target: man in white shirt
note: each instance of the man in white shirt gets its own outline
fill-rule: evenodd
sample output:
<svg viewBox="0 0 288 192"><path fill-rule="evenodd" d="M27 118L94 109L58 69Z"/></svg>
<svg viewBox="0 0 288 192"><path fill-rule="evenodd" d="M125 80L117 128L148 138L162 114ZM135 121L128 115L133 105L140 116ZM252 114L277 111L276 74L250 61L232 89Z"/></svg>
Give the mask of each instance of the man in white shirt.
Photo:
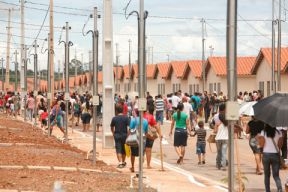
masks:
<svg viewBox="0 0 288 192"><path fill-rule="evenodd" d="M178 92L175 92L171 99L172 101L172 107L175 112L177 109L178 104L181 100L180 95Z"/></svg>

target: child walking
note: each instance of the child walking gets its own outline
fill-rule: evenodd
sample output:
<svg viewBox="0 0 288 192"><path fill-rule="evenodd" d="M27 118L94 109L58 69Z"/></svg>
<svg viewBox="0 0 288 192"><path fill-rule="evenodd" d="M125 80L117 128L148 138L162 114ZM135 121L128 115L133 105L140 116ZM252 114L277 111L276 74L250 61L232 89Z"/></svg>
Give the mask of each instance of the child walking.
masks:
<svg viewBox="0 0 288 192"><path fill-rule="evenodd" d="M206 146L206 130L204 128L204 123L203 121L199 121L198 124L199 128L195 130L195 132L192 136L198 135L197 136L196 149L196 153L198 156L198 165L205 164L205 160Z"/></svg>

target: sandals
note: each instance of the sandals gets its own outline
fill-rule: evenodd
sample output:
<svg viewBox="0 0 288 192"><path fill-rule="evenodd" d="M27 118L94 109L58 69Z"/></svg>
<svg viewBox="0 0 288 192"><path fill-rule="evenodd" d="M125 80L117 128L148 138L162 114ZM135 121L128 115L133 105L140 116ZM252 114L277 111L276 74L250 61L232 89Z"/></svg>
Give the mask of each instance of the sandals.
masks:
<svg viewBox="0 0 288 192"><path fill-rule="evenodd" d="M134 172L134 167L131 167L130 170L133 174L135 171Z"/></svg>
<svg viewBox="0 0 288 192"><path fill-rule="evenodd" d="M177 161L177 164L179 164L183 163L183 157L181 155Z"/></svg>

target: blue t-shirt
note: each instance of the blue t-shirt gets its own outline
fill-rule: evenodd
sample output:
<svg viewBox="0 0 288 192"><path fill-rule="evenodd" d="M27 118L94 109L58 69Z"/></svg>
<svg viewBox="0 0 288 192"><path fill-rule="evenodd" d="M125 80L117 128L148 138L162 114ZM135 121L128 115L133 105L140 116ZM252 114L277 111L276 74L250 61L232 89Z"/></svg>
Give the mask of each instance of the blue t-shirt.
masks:
<svg viewBox="0 0 288 192"><path fill-rule="evenodd" d="M130 121L130 129L133 129L138 128L140 118L139 120L139 117L135 118L132 118ZM143 132L145 135L148 131L148 122L147 120L143 118L142 121Z"/></svg>

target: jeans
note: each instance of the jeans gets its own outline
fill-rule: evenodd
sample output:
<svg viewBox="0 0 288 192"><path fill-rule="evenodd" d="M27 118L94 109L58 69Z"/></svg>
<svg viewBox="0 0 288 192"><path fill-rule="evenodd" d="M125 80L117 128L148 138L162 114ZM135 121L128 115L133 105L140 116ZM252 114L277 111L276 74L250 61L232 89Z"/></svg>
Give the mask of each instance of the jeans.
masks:
<svg viewBox="0 0 288 192"><path fill-rule="evenodd" d="M223 167L227 166L226 165L226 157L228 144L228 140L216 140L217 153L216 160L216 165L218 168Z"/></svg>
<svg viewBox="0 0 288 192"><path fill-rule="evenodd" d="M270 192L270 179L271 171L270 167L272 167L272 174L277 187L277 191L282 191L281 179L280 179L279 175L280 163L279 154L277 153L263 153L263 158L262 163L263 161L264 175L265 192Z"/></svg>

